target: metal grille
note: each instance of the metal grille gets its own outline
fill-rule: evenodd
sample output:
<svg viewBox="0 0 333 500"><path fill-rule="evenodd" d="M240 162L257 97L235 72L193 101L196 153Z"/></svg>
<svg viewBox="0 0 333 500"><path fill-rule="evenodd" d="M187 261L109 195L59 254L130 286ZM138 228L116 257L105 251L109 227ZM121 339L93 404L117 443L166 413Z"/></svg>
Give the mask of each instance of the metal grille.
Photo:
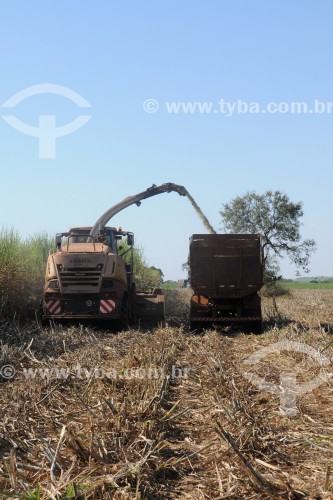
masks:
<svg viewBox="0 0 333 500"><path fill-rule="evenodd" d="M60 283L63 288L67 287L80 286L80 287L85 286L98 287L100 283L102 273L102 269L97 269L97 267L91 268L62 268L58 264L58 272Z"/></svg>

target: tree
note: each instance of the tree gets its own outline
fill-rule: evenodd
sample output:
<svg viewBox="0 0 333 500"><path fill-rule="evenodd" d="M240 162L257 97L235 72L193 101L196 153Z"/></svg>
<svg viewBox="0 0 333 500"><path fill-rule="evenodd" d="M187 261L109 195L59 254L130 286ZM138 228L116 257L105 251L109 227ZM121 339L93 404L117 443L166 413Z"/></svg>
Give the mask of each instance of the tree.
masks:
<svg viewBox="0 0 333 500"><path fill-rule="evenodd" d="M279 268L277 259L286 256L300 269L309 273L308 267L311 254L315 251L316 245L314 239L306 239L302 241L300 230L303 213L302 202L294 203L290 201L287 195L279 191L270 190L261 195L254 192L248 192L244 196L235 198L230 202L222 205L221 216L224 229L231 233L257 233L261 234L266 275L276 275Z"/></svg>

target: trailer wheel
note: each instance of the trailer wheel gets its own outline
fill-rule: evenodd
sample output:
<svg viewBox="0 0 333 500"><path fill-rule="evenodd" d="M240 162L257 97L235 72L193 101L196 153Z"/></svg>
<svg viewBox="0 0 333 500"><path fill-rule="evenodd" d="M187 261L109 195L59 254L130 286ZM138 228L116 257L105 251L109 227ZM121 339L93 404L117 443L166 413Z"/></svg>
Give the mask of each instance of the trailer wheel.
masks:
<svg viewBox="0 0 333 500"><path fill-rule="evenodd" d="M244 324L244 329L246 333L250 333L259 334L262 332L262 322L260 321L252 321L254 322L249 322Z"/></svg>
<svg viewBox="0 0 333 500"><path fill-rule="evenodd" d="M201 333L202 331L202 324L200 322L196 321L190 321L190 331L194 333Z"/></svg>
<svg viewBox="0 0 333 500"><path fill-rule="evenodd" d="M256 321L251 325L252 327L251 329L253 333L258 334L262 333L262 322L260 321Z"/></svg>

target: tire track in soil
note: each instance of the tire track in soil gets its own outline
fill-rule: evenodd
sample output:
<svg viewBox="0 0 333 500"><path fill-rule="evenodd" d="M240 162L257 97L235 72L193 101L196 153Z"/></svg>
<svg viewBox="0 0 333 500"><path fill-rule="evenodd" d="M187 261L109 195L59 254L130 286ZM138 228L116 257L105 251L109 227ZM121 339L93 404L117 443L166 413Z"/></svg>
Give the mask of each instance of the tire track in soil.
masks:
<svg viewBox="0 0 333 500"><path fill-rule="evenodd" d="M176 499L201 499L244 498L248 499L293 498L309 498L307 494L296 487L305 482L285 472L293 463L278 439L285 436L286 430L280 418L274 422L264 419L270 414L276 415L278 411L278 400L264 396L241 375L241 363L253 349L253 345L261 342L256 336L240 335L233 338L222 336L215 332L209 332L202 336L186 336L179 360L179 367L189 367L189 378L179 380L173 387L173 399L179 402L172 429L167 436L173 455L170 459L170 469L175 471L174 477L164 477L165 498ZM234 440L234 447L227 442L228 436Z"/></svg>

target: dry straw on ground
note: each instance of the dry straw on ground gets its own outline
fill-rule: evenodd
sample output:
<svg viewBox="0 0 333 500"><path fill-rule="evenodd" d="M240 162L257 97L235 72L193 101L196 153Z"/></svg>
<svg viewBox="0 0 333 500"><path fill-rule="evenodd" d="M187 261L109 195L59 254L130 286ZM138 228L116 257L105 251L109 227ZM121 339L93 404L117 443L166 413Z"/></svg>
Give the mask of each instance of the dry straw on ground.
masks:
<svg viewBox="0 0 333 500"><path fill-rule="evenodd" d="M0 497L47 499L175 498L202 499L333 498L333 480L331 476L333 428L332 421L333 397L331 380L297 398L297 415L289 417L281 413L279 397L257 387L244 377L244 360L263 347L285 339L311 346L330 359L332 352L333 294L327 291L309 292L299 291L278 299L276 311L269 299L265 299L264 308L266 316L265 331L262 335L247 335L230 330L225 332L209 331L194 336L185 329L188 295L186 290L177 292L169 302L169 325L149 331L130 331L117 334L85 327L67 327L56 325L42 330L36 325L21 327L4 323L0 325L2 365L13 365L17 372L13 379L1 379L0 463ZM306 354L286 350L272 353L252 369L272 383L279 384L280 372L294 370L298 384L317 376L320 367ZM40 370L35 378L27 380L23 372L29 368ZM64 369L67 377L59 378L44 369Z"/></svg>

